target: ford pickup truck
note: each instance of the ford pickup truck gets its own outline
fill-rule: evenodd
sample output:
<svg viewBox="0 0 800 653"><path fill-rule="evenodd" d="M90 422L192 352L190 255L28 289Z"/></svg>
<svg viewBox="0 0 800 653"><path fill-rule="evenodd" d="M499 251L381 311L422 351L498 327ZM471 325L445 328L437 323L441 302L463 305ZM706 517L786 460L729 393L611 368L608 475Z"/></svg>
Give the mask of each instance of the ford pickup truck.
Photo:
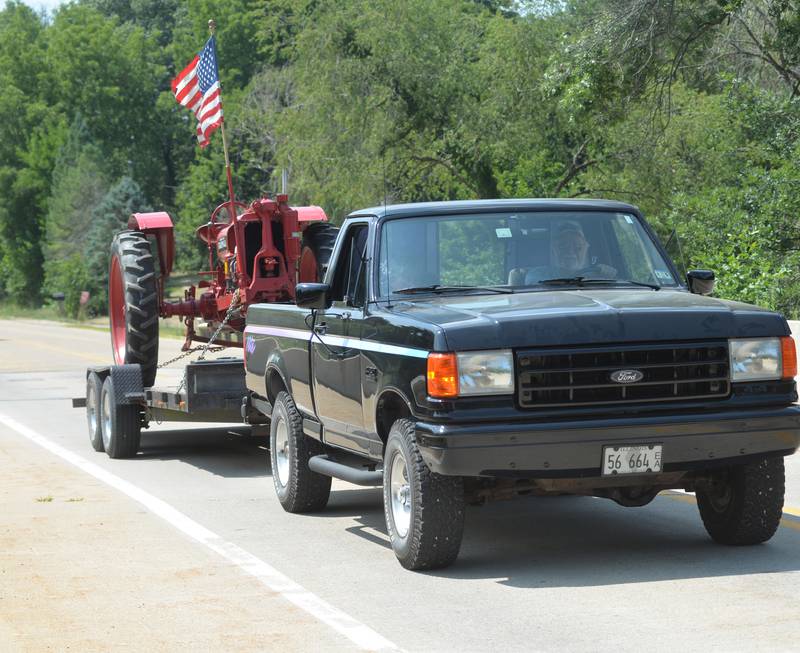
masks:
<svg viewBox="0 0 800 653"><path fill-rule="evenodd" d="M457 557L463 533L465 505L522 495L575 494L608 498L624 506L643 506L665 489L695 492L701 518L712 540L729 546L762 543L774 535L782 515L785 459L800 443L800 408L796 404L796 350L785 318L773 311L712 297L715 275L706 269L680 273L637 207L599 200L485 200L383 206L354 212L343 223L322 283L299 284L294 305L258 304L249 309L245 334L245 362L249 409L269 416L272 477L279 501L290 512L321 511L328 501L332 478L382 486L387 530L396 558L409 570L450 565Z"/></svg>

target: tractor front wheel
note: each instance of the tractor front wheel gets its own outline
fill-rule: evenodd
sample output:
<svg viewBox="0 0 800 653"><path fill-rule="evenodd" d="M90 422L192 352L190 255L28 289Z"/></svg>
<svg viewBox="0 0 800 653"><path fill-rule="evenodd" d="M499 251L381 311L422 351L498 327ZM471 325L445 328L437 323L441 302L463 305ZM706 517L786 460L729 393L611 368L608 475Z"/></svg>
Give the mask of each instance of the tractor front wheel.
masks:
<svg viewBox="0 0 800 653"><path fill-rule="evenodd" d="M133 231L122 231L112 241L109 274L109 315L113 357L116 365L138 363L141 367L143 386L152 386L156 377L158 354L159 310L154 257L151 252L149 242L142 233Z"/></svg>
<svg viewBox="0 0 800 653"><path fill-rule="evenodd" d="M325 275L339 230L336 226L326 222L317 222L308 225L304 230L301 248L301 254L299 266L299 282L321 282Z"/></svg>

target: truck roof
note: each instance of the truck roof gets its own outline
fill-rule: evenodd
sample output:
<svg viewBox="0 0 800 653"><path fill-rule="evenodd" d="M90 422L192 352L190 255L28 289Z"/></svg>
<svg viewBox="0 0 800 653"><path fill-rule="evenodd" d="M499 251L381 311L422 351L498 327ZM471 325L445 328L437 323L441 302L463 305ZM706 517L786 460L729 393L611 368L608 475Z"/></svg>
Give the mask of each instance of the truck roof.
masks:
<svg viewBox="0 0 800 653"><path fill-rule="evenodd" d="M634 205L615 201L595 199L545 199L500 199L428 202L383 205L354 211L348 217L370 215L379 217L394 217L462 213L517 210L522 211L596 210L605 211L621 211L639 213L638 209Z"/></svg>

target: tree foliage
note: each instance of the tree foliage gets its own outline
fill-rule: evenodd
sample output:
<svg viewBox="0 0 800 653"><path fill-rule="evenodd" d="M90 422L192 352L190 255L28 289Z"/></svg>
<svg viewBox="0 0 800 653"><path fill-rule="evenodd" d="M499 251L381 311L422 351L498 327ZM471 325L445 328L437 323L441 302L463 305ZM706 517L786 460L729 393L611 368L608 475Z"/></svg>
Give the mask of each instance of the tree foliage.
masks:
<svg viewBox="0 0 800 653"><path fill-rule="evenodd" d="M0 298L34 305L54 292L90 291L102 311L109 240L131 212L152 207L169 211L176 221L179 266L190 271L203 265L203 249L194 232L227 196L219 133L205 151L195 146L195 118L175 103L168 83L208 38L207 19L216 18L226 123L237 198L247 201L280 190L281 171L287 170L292 202L320 204L337 221L353 209L385 202L527 196L606 197L638 203L664 237L676 229L689 264L718 270L720 294L800 314L798 243L800 128L800 4L794 0L170 0L74 0L50 16L38 14L15 0L0 11L0 206Z"/></svg>

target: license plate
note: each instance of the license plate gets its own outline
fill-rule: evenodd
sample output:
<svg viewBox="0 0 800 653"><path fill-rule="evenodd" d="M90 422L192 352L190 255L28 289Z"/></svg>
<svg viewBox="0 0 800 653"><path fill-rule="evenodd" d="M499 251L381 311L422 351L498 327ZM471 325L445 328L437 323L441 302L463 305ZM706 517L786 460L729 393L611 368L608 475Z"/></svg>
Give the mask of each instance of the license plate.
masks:
<svg viewBox="0 0 800 653"><path fill-rule="evenodd" d="M636 445L634 446L607 446L603 448L603 456L602 475L640 474L662 472L662 445Z"/></svg>

